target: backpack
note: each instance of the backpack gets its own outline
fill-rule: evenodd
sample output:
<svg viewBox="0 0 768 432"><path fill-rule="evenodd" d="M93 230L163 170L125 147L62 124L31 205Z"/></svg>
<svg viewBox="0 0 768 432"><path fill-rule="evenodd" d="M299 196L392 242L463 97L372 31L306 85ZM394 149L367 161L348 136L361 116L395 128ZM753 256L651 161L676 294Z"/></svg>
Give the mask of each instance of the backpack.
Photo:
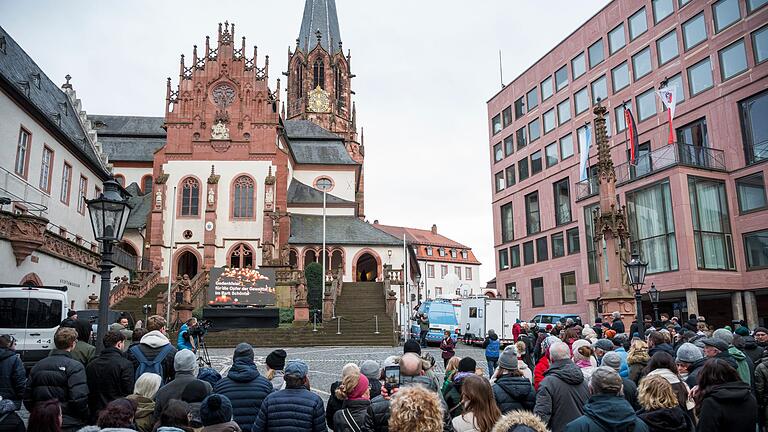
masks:
<svg viewBox="0 0 768 432"><path fill-rule="evenodd" d="M166 356L170 353L173 348L171 344L169 344L164 346L151 362L141 350L139 345L130 348L129 350L134 356L138 360L139 364L135 374L135 380L138 380L143 373L153 373L159 375L165 382L165 377L162 363Z"/></svg>

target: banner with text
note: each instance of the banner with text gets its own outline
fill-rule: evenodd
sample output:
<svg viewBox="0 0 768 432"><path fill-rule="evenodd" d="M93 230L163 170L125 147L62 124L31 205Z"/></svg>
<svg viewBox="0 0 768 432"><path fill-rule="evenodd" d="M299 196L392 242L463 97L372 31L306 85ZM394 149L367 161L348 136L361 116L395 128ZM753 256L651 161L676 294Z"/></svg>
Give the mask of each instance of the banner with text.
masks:
<svg viewBox="0 0 768 432"><path fill-rule="evenodd" d="M208 290L208 305L215 306L249 305L258 306L272 306L276 304L275 285L275 269L230 268L225 267L221 268L212 268Z"/></svg>

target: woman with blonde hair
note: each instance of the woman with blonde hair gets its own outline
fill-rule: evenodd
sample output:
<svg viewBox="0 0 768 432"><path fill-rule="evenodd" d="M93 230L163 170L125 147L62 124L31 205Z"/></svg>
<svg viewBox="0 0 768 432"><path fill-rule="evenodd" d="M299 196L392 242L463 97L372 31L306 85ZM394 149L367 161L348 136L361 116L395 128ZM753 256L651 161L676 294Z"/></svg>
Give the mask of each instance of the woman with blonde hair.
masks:
<svg viewBox="0 0 768 432"><path fill-rule="evenodd" d="M642 409L636 414L648 427L650 432L689 432L693 430L693 423L690 417L680 406L678 402L678 397L671 385L665 378L659 375L652 375L644 378L641 382L638 392L638 401Z"/></svg>
<svg viewBox="0 0 768 432"><path fill-rule="evenodd" d="M358 371L354 371L343 377L341 382L335 391L335 396L342 401L341 409L335 412L333 420L334 428L334 432L353 432L360 431L365 422L366 415L370 402L370 392L369 381L367 377Z"/></svg>
<svg viewBox="0 0 768 432"><path fill-rule="evenodd" d="M464 380L461 389L463 409L462 413L452 420L453 429L457 432L490 432L495 424L501 416L501 412L498 407L495 401L493 392L489 382L485 378L475 375L469 375Z"/></svg>
<svg viewBox="0 0 768 432"><path fill-rule="evenodd" d="M162 376L152 373L143 373L134 384L134 392L126 398L136 403L137 407L134 416L134 422L138 431L143 432L151 432L154 426L153 417L155 406L154 398L161 384Z"/></svg>
<svg viewBox="0 0 768 432"><path fill-rule="evenodd" d="M633 339L631 345L630 349L627 355L627 363L629 367L629 373L628 378L637 384L644 375L644 370L648 363L650 358L648 352L648 346L646 342L640 339Z"/></svg>
<svg viewBox="0 0 768 432"><path fill-rule="evenodd" d="M444 381L441 392L445 392L452 382L453 377L458 369L458 365L462 357L456 356L452 356L449 360L445 369Z"/></svg>
<svg viewBox="0 0 768 432"><path fill-rule="evenodd" d="M325 413L326 417L326 422L329 429L334 429L334 423L335 413L340 410L343 404L343 400L337 396L336 391L341 385L344 379L349 375L355 374L360 375L360 368L354 363L347 363L342 367L341 380L333 382L330 388L330 395L327 404Z"/></svg>
<svg viewBox="0 0 768 432"><path fill-rule="evenodd" d="M414 431L425 432L441 432L443 428L443 410L438 395L422 386L417 385L400 388L391 399L390 414L388 425L390 432L410 432Z"/></svg>

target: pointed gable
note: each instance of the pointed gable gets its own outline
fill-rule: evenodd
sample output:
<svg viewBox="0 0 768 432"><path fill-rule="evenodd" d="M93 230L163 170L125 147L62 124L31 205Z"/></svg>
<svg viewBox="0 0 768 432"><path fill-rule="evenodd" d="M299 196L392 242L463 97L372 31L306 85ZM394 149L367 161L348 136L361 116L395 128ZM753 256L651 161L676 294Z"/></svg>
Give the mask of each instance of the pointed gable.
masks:
<svg viewBox="0 0 768 432"><path fill-rule="evenodd" d="M299 46L305 53L309 53L317 44L317 32L320 31L320 44L329 54L333 54L339 50L338 44L341 39L336 9L335 0L306 0L299 37Z"/></svg>

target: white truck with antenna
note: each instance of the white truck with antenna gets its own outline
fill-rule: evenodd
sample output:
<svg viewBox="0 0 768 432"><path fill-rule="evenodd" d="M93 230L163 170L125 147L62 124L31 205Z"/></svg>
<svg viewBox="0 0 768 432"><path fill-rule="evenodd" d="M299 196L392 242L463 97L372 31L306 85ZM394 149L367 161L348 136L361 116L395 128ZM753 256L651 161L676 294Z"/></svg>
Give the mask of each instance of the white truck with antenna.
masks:
<svg viewBox="0 0 768 432"><path fill-rule="evenodd" d="M461 299L460 326L463 341L468 344L473 345L481 344L487 334L488 330L494 330L499 337L502 345L506 345L515 342L512 331L513 326L520 317L520 301L503 298L490 298L483 296L474 296Z"/></svg>

